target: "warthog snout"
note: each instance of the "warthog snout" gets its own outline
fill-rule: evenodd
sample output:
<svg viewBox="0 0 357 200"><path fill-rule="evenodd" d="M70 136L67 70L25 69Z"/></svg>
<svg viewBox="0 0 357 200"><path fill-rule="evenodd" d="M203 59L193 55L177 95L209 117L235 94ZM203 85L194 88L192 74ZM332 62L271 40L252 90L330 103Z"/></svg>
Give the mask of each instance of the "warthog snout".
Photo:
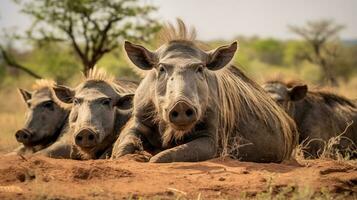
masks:
<svg viewBox="0 0 357 200"><path fill-rule="evenodd" d="M26 129L22 129L18 130L15 134L16 140L21 143L24 143L25 144L30 142L31 140L32 135L33 135L30 130Z"/></svg>
<svg viewBox="0 0 357 200"><path fill-rule="evenodd" d="M88 128L83 128L85 129L82 129L76 134L75 139L75 144L79 146L79 147L88 148L94 147L97 143L96 133L92 130Z"/></svg>
<svg viewBox="0 0 357 200"><path fill-rule="evenodd" d="M186 126L190 125L195 122L196 122L197 118L197 116L196 109L192 106L184 101L179 101L173 106L169 112L169 118L170 122L177 126Z"/></svg>

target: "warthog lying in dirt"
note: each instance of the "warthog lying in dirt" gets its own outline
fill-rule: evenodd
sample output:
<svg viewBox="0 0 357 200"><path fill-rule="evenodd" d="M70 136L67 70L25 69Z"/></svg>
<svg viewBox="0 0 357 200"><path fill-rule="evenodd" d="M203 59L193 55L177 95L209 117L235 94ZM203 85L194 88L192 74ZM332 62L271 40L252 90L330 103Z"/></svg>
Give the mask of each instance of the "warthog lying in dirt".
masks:
<svg viewBox="0 0 357 200"><path fill-rule="evenodd" d="M10 154L31 154L41 150L53 144L62 134L66 123L65 123L70 110L62 107L51 91L51 88L55 87L55 82L48 80L41 79L36 81L34 85L34 91L30 92L23 89L18 89L28 108L24 127L16 132L15 135L17 141L22 144L20 147Z"/></svg>
<svg viewBox="0 0 357 200"><path fill-rule="evenodd" d="M113 77L108 76L105 72L95 69L89 72L86 80L74 89L60 86L54 87L53 89L58 98L65 104L70 105L71 109L69 117L69 126L67 131L65 137L47 149L39 153L52 157L58 158L89 159L105 158L110 157L113 144L117 138L121 128L131 116L133 94L137 86L135 83L127 81L119 81L115 82Z"/></svg>
<svg viewBox="0 0 357 200"><path fill-rule="evenodd" d="M178 20L178 31L171 25L167 26L164 31L163 36L168 36L167 42L155 51L150 51L142 46L125 41L125 49L130 60L139 68L147 72L136 92L134 100L133 116L123 130L113 149L113 159L143 149L156 153L149 162L202 161L224 154L228 154L245 161L264 162L280 162L291 155L294 144L296 131L294 122L277 104L273 102L260 86L248 78L239 70L229 64L233 57L237 48L237 42L207 52L201 49L194 40L194 31L188 32L183 22Z"/></svg>
<svg viewBox="0 0 357 200"><path fill-rule="evenodd" d="M300 135L299 142L302 143L302 142L306 143L305 157L317 158L322 152L326 142L331 138L341 134L340 144L335 146L342 152L352 152L356 150L357 138L357 106L352 101L345 98L329 92L319 91L309 91L306 85L291 83L286 83L282 81L269 81L262 86L278 104L279 103L296 122ZM348 128L347 125L352 122L352 123Z"/></svg>

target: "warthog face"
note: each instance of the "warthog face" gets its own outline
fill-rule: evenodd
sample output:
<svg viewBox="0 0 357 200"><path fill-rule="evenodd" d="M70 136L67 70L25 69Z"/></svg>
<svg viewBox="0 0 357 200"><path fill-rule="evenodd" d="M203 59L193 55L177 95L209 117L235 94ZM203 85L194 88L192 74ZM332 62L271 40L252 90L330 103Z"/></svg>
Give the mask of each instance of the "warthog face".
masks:
<svg viewBox="0 0 357 200"><path fill-rule="evenodd" d="M69 118L70 128L70 132L73 133L73 139L75 144L81 149L85 151L89 151L101 145L109 135L113 134L117 112L125 112L130 110L133 94L120 94L109 84L103 81L93 81L85 81L75 89L60 86L54 88L55 93L61 101L72 104L72 109Z"/></svg>
<svg viewBox="0 0 357 200"><path fill-rule="evenodd" d="M306 85L298 85L290 87L282 83L277 82L273 82L271 83L267 83L263 85L264 90L272 97L274 101L275 101L286 110L288 110L288 108L289 102L298 101L302 99L306 96L307 92L308 89Z"/></svg>
<svg viewBox="0 0 357 200"><path fill-rule="evenodd" d="M15 136L18 142L22 143L26 146L33 146L39 144L46 143L47 140L51 140L59 135L59 130L63 124L68 114L68 111L60 106L59 104L54 101L50 88L46 87L41 89L33 91L32 93L22 89L18 89L27 105L28 109L26 114L26 118L24 127L16 132Z"/></svg>
<svg viewBox="0 0 357 200"><path fill-rule="evenodd" d="M153 53L142 46L133 44L129 42L125 42L125 49L131 61L138 67L144 70L154 70L154 81L153 85L155 89L153 100L160 119L162 120L174 130L184 132L188 132L194 127L196 123L204 117L209 100L209 93L208 78L207 74L220 69L227 65L232 59L237 48L237 43L235 42L227 46L223 46L212 51L206 52L202 50L192 43L178 42L173 41L162 46Z"/></svg>

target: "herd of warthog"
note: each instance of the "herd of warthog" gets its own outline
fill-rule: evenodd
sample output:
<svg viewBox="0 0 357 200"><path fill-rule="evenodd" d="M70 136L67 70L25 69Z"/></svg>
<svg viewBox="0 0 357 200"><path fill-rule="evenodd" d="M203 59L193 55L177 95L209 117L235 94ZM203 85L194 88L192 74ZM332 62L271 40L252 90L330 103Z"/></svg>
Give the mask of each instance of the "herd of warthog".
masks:
<svg viewBox="0 0 357 200"><path fill-rule="evenodd" d="M307 85L293 85L278 81L267 82L262 87L248 77L240 70L230 63L237 49L237 42L208 51L204 49L200 43L195 40L195 33L193 29L188 30L183 22L179 20L177 27L167 25L160 36L165 42L153 52L142 46L126 42L124 48L130 61L141 71L144 77L140 84L130 81L116 80L106 73L95 68L88 73L83 81L74 89L46 80L38 80L32 92L20 89L21 94L28 107L25 126L15 133L16 138L22 145L13 154L37 154L57 158L85 159L114 158L142 151L152 154L149 162L185 162L201 161L220 156L229 156L243 161L262 162L280 162L291 157L294 149L299 144L309 139L305 155L309 157L317 157L323 148L322 144L331 138L342 134L340 144L335 147L343 152L355 152L357 139L357 114L357 107L355 102L331 93L307 90Z"/></svg>

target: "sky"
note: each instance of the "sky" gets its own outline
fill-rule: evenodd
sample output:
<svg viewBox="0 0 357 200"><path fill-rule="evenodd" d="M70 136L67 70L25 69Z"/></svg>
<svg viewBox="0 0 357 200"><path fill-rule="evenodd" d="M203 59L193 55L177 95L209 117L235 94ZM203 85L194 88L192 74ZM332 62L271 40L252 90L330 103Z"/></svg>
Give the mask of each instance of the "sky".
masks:
<svg viewBox="0 0 357 200"><path fill-rule="evenodd" d="M223 39L228 40L240 35L250 36L271 37L282 39L296 38L296 36L288 30L287 25L304 25L308 20L331 19L338 23L347 26L341 33L341 38L346 39L357 39L357 0L141 0L147 3L156 5L160 8L155 16L160 20L173 22L178 17L184 20L187 24L192 25L197 29L198 35L201 40ZM16 27L19 31L24 30L29 26L31 21L25 16L19 13L19 9L9 0L0 0L0 29L7 27Z"/></svg>

